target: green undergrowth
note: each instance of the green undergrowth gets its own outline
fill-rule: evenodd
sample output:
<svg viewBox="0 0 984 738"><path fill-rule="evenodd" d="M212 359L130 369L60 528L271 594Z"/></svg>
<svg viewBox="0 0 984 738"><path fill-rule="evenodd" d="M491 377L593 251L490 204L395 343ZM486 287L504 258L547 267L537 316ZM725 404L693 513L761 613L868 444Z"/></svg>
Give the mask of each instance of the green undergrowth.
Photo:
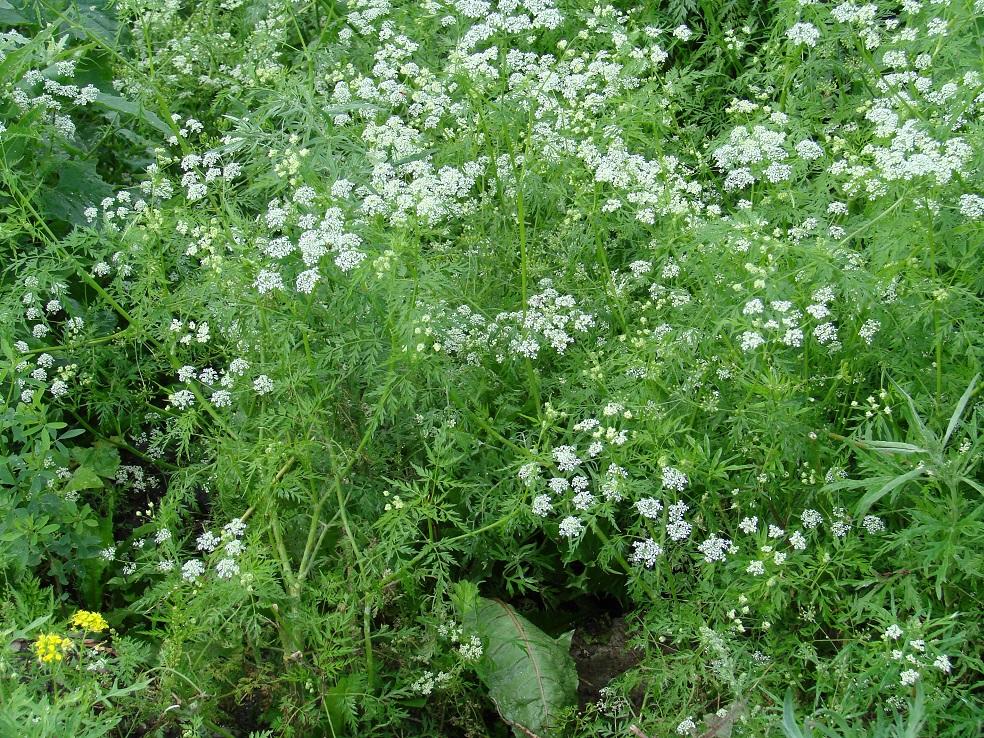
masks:
<svg viewBox="0 0 984 738"><path fill-rule="evenodd" d="M979 736L983 729L984 480L981 469L984 188L984 1L922 0L875 4L740 0L600 5L548 0L350 0L122 0L88 6L62 0L0 0L0 633L0 731L35 736L722 736ZM613 679L567 651L602 652L612 619L624 619L629 637Z"/></svg>

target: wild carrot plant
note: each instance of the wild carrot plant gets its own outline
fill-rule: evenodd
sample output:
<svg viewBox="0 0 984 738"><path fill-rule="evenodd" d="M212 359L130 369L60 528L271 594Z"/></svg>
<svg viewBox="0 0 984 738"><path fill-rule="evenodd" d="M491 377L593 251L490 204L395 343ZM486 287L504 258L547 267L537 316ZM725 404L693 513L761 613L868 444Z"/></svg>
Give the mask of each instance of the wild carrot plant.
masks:
<svg viewBox="0 0 984 738"><path fill-rule="evenodd" d="M597 6L565 0L296 1L292 0L12 2L0 6L0 153L3 268L0 295L0 564L4 620L0 725L37 724L39 735L271 736L980 735L984 513L980 423L984 212L984 76L979 53L984 1L623 3ZM603 650L614 619L627 622L628 642L612 649L623 666L603 676L567 649Z"/></svg>

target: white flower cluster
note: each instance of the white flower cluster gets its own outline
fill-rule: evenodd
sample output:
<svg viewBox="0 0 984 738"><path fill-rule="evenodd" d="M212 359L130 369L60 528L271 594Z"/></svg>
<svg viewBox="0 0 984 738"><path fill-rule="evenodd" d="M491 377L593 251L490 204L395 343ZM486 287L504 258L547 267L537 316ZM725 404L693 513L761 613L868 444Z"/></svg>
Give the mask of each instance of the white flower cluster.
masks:
<svg viewBox="0 0 984 738"><path fill-rule="evenodd" d="M236 517L222 529L221 535L208 530L199 535L196 540L196 549L207 555L216 554L207 558L214 563L215 576L220 580L229 579L240 573L240 566L236 560L245 550L245 546L240 539L246 529L246 524ZM195 583L206 574L207 569L206 562L193 558L185 562L181 568L182 579L189 583ZM170 538L170 532L163 528L158 534L159 538L164 532Z"/></svg>
<svg viewBox="0 0 984 738"><path fill-rule="evenodd" d="M570 345L574 343L576 334L584 334L595 325L594 316L577 309L575 299L548 287L544 292L530 297L526 311L500 313L491 322L465 305L453 311L439 310L436 316L426 313L414 331L417 339L416 350L422 352L428 349L461 358L476 365L483 355L492 357L500 363L508 356L536 359L544 345L551 347L557 354L563 354Z"/></svg>
<svg viewBox="0 0 984 738"><path fill-rule="evenodd" d="M224 182L229 183L240 175L242 170L241 165L235 162L221 163L221 153L214 151L207 151L201 156L193 153L185 155L180 162L181 168L184 172L181 179L181 186L186 188L186 196L189 202L194 202L202 199L207 195L209 185L218 182ZM189 118L193 126L200 126L199 122Z"/></svg>
<svg viewBox="0 0 984 738"><path fill-rule="evenodd" d="M661 480L664 488L679 491L683 491L688 484L688 478L682 471L672 467L666 466L661 469Z"/></svg>
<svg viewBox="0 0 984 738"><path fill-rule="evenodd" d="M523 465L518 472L519 479L528 487L532 487L540 477L539 466L534 462L530 462Z"/></svg>
<svg viewBox="0 0 984 738"><path fill-rule="evenodd" d="M660 519L663 508L661 501L651 497L641 499L636 501L635 505L639 513L644 517L650 519Z"/></svg>
<svg viewBox="0 0 984 738"><path fill-rule="evenodd" d="M178 340L179 344L188 345L194 342L201 344L207 343L211 339L209 323L205 322L197 323L191 320L187 324L173 318L169 327L170 332L183 334Z"/></svg>
<svg viewBox="0 0 984 738"><path fill-rule="evenodd" d="M772 130L760 124L752 127L739 126L732 130L727 144L715 149L712 153L718 168L728 171L723 186L726 191L735 191L750 185L764 178L774 184L790 179L792 172L792 165L785 163L789 155L785 147L787 136L784 132Z"/></svg>
<svg viewBox="0 0 984 738"><path fill-rule="evenodd" d="M430 695L435 689L446 685L451 681L452 677L451 673L441 672L434 673L430 671L425 671L422 676L411 685L411 689L422 695Z"/></svg>
<svg viewBox="0 0 984 738"><path fill-rule="evenodd" d="M797 348L802 347L805 335L802 325L805 313L792 308L792 301L772 300L767 308L760 298L752 298L745 303L741 314L751 317L754 330L744 330L739 339L739 344L743 352L750 352L772 341L777 341L789 347ZM813 293L813 302L806 307L805 312L816 321L833 315L828 303L835 301L832 287L822 287ZM836 323L828 321L814 326L812 333L816 340L834 353L841 348ZM880 328L880 321L870 320L860 328L859 335L869 342Z"/></svg>
<svg viewBox="0 0 984 738"><path fill-rule="evenodd" d="M803 45L811 47L815 47L821 35L820 31L812 24L807 22L798 22L788 29L786 34L794 46Z"/></svg>
<svg viewBox="0 0 984 738"><path fill-rule="evenodd" d="M623 468L615 464L611 464L606 473L606 478L602 486L602 493L607 501L618 502L622 500L623 496L620 490L621 480L628 478L628 472Z"/></svg>
<svg viewBox="0 0 984 738"><path fill-rule="evenodd" d="M979 219L984 216L984 198L975 194L962 194L959 199L959 209L961 214L970 219Z"/></svg>
<svg viewBox="0 0 984 738"><path fill-rule="evenodd" d="M576 447L572 446L560 446L554 448L552 452L554 460L557 464L560 471L573 471L581 465L582 461L576 454Z"/></svg>
<svg viewBox="0 0 984 738"><path fill-rule="evenodd" d="M663 553L662 547L656 542L650 538L643 540L637 541L633 543L633 552L630 557L630 561L634 564L641 565L647 568L652 568Z"/></svg>
<svg viewBox="0 0 984 738"><path fill-rule="evenodd" d="M331 251L335 266L342 272L351 271L365 260L366 255L360 248L362 241L361 237L345 229L345 219L342 210L337 207L329 207L320 220L311 213L299 213L296 207L313 205L312 188L298 188L292 201L283 202L277 198L268 204L264 219L267 226L274 232L284 230L295 223L302 233L295 241L285 235L267 239L258 239L257 245L264 254L271 259L282 260L298 252L307 269L299 273L295 280L296 291L310 295L321 276L319 269L324 256ZM284 289L283 277L274 264L261 270L254 284L261 295L271 291Z"/></svg>
<svg viewBox="0 0 984 738"><path fill-rule="evenodd" d="M667 535L675 542L679 542L688 538L693 529L691 524L684 519L684 514L689 510L689 506L681 500L667 508L668 522L666 528Z"/></svg>
<svg viewBox="0 0 984 738"><path fill-rule="evenodd" d="M534 497L531 507L531 512L535 515L546 518L553 509L549 494L542 494Z"/></svg>
<svg viewBox="0 0 984 738"><path fill-rule="evenodd" d="M577 516L568 516L562 520L559 526L559 533L560 537L577 538L584 532L584 524Z"/></svg>
<svg viewBox="0 0 984 738"><path fill-rule="evenodd" d="M726 554L733 550L733 545L731 541L722 538L718 538L715 534L711 534L709 538L704 541L698 546L698 550L703 554L705 562L709 563L726 560Z"/></svg>
<svg viewBox="0 0 984 738"><path fill-rule="evenodd" d="M652 225L658 216L696 214L706 206L697 198L704 192L704 186L690 177L694 173L673 156L666 156L656 160L648 160L637 154L629 153L626 143L613 131L606 152L589 140L570 141L569 148L593 171L595 182L610 184L614 187L625 191L624 199L636 207L636 220Z"/></svg>

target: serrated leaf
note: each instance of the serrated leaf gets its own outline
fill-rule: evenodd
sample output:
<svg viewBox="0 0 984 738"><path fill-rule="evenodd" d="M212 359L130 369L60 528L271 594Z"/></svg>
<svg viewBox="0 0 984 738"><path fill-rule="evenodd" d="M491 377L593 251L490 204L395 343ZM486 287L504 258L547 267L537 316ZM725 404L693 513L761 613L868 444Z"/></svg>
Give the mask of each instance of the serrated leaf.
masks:
<svg viewBox="0 0 984 738"><path fill-rule="evenodd" d="M521 616L505 602L478 597L475 609L465 614L463 622L467 630L477 633L485 646L483 665L479 675L489 691L489 695L503 719L510 723L518 736L556 736L559 712L576 705L578 680L574 662L569 653L572 632L556 639L552 638Z"/></svg>

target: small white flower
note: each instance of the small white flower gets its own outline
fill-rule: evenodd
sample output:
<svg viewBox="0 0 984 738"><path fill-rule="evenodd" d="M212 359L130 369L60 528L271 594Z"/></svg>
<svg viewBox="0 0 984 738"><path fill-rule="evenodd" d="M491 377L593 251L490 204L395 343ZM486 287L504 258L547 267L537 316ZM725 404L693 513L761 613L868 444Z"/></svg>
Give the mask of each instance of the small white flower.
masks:
<svg viewBox="0 0 984 738"><path fill-rule="evenodd" d="M911 669L907 669L900 674L900 681L902 686L909 686L915 683L918 679L920 675L918 671Z"/></svg>
<svg viewBox="0 0 984 738"><path fill-rule="evenodd" d="M676 729L677 734L681 735L685 735L697 728L696 725L691 717L688 717L679 724Z"/></svg>
<svg viewBox="0 0 984 738"><path fill-rule="evenodd" d="M467 643L461 643L458 647L459 652L466 661L476 661L483 655L484 651L480 638L475 635L471 635Z"/></svg>
<svg viewBox="0 0 984 738"><path fill-rule="evenodd" d="M559 527L559 535L563 537L576 538L580 536L584 529L583 522L578 518L574 516L570 516L562 520Z"/></svg>
<svg viewBox="0 0 984 738"><path fill-rule="evenodd" d="M663 509L663 506L660 500L651 497L638 500L635 504L636 508L642 516L651 519L655 519L659 518Z"/></svg>
<svg viewBox="0 0 984 738"><path fill-rule="evenodd" d="M885 524L881 519L873 515L866 515L862 522L863 527L867 530L869 534L874 534L885 531Z"/></svg>
<svg viewBox="0 0 984 738"><path fill-rule="evenodd" d="M806 139L796 144L795 149L799 156L806 161L813 161L823 155L823 149L815 142L809 139Z"/></svg>
<svg viewBox="0 0 984 738"><path fill-rule="evenodd" d="M677 469L668 466L661 469L661 480L664 487L668 489L674 489L678 491L682 491L686 488L688 481L687 475Z"/></svg>
<svg viewBox="0 0 984 738"><path fill-rule="evenodd" d="M192 406L195 404L195 396L193 392L189 390L180 390L168 396L169 402L172 406L182 410Z"/></svg>
<svg viewBox="0 0 984 738"><path fill-rule="evenodd" d="M796 45L804 44L810 47L815 47L820 37L821 33L812 23L797 23L787 30L787 37Z"/></svg>
<svg viewBox="0 0 984 738"><path fill-rule="evenodd" d="M201 561L195 559L191 559L182 566L182 577L186 582L193 583L204 573L205 569Z"/></svg>
<svg viewBox="0 0 984 738"><path fill-rule="evenodd" d="M283 282L280 274L270 270L261 270L258 275L254 283L258 291L261 295L274 290L279 290L283 289Z"/></svg>
<svg viewBox="0 0 984 738"><path fill-rule="evenodd" d="M221 579L229 579L240 571L239 565L232 558L223 558L216 565L216 576Z"/></svg>
<svg viewBox="0 0 984 738"><path fill-rule="evenodd" d="M682 519L677 519L669 523L666 527L667 534L674 542L679 542L689 537L693 529L691 524Z"/></svg>
<svg viewBox="0 0 984 738"><path fill-rule="evenodd" d="M974 194L963 194L959 199L959 206L961 214L972 219L978 219L984 216L984 198Z"/></svg>
<svg viewBox="0 0 984 738"><path fill-rule="evenodd" d="M586 511L591 508L595 502L595 496L586 490L582 490L573 497L572 503L576 510Z"/></svg>
<svg viewBox="0 0 984 738"><path fill-rule="evenodd" d="M541 494L534 498L531 507L532 514L542 517L546 517L553 509L553 505L550 501L550 496L547 494Z"/></svg>
<svg viewBox="0 0 984 738"><path fill-rule="evenodd" d="M725 561L727 553L732 553L732 545L731 541L721 538L717 538L713 533L711 536L699 545L698 549L704 556L705 562L710 563L717 561Z"/></svg>
<svg viewBox="0 0 984 738"><path fill-rule="evenodd" d="M651 568L655 565L657 560L663 553L662 547L651 538L632 543L634 550L630 557L630 561L634 564L641 564L647 568Z"/></svg>
<svg viewBox="0 0 984 738"><path fill-rule="evenodd" d="M231 406L231 395L229 391L225 390L218 390L212 394L211 399L213 406L218 407L227 407Z"/></svg>
<svg viewBox="0 0 984 738"><path fill-rule="evenodd" d="M681 24L672 31L673 36L682 41L687 42L693 35L693 31L688 26Z"/></svg>
<svg viewBox="0 0 984 738"><path fill-rule="evenodd" d="M246 523L239 519L234 519L224 527L223 531L230 536L241 537L244 533L247 527Z"/></svg>
<svg viewBox="0 0 984 738"><path fill-rule="evenodd" d="M264 395L273 391L274 387L273 381L266 375L262 374L255 378L253 382L253 387L256 392L261 395Z"/></svg>
<svg viewBox="0 0 984 738"><path fill-rule="evenodd" d="M210 531L204 531L196 540L196 548L201 551L210 552L214 551L217 546L221 543L221 538Z"/></svg>
<svg viewBox="0 0 984 738"><path fill-rule="evenodd" d="M553 459L557 462L559 471L574 471L582 463L581 459L576 456L576 448L572 446L560 446L552 450Z"/></svg>
<svg viewBox="0 0 984 738"><path fill-rule="evenodd" d="M806 509L801 515L801 519L805 528L812 529L817 528L823 521L822 514L813 509Z"/></svg>

